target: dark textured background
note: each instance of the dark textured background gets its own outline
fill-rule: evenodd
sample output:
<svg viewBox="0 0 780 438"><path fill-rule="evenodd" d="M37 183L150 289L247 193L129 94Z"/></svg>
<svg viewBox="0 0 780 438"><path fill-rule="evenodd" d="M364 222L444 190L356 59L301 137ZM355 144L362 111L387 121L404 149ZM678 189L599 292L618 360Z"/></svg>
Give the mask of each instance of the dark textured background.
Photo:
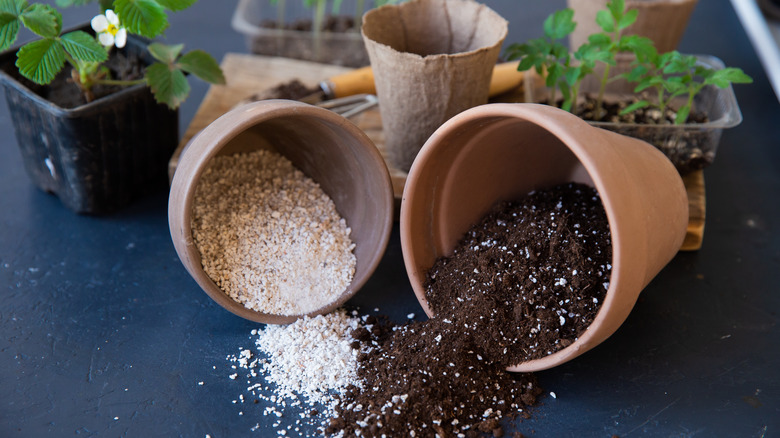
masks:
<svg viewBox="0 0 780 438"><path fill-rule="evenodd" d="M200 437L271 436L270 417L261 416L264 405L233 405L246 386L242 379L230 380L226 356L250 345L249 331L259 326L234 316L212 302L186 273L175 253L168 233L165 192L148 198L115 215L96 218L75 215L63 208L57 199L34 188L23 171L7 108L4 102L0 106L0 342L0 437L77 436L169 436ZM683 52L712 54L754 76L755 84L735 88L746 121L724 133L715 164L705 172L707 188L707 226L702 251L678 255L644 292L628 320L612 338L574 362L538 374L545 389L556 393L535 410L534 418L515 426L526 435L540 437L636 437L687 436L760 437L780 436L780 279L780 237L777 218L780 214L780 107L755 54L728 0L700 1L681 46ZM204 48L220 59L227 52L246 52L243 38L229 27L234 4L215 0L202 0L190 10L173 15L170 42L185 42L188 48ZM370 310L375 307L401 321L410 311L422 315L404 272L397 227L384 259L370 283L348 304ZM510 21L510 42L541 35L541 20L564 1L494 0L487 2ZM182 130L188 125L208 87L191 78L192 94L181 110ZM68 12L65 27L92 17L92 7Z"/></svg>

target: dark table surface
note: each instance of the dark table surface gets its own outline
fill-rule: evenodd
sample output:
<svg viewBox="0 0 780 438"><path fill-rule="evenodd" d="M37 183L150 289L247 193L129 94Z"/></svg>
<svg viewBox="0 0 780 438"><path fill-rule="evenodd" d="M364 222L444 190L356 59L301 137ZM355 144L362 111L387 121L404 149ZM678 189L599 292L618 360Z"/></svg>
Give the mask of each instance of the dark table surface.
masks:
<svg viewBox="0 0 780 438"><path fill-rule="evenodd" d="M78 216L65 209L56 198L34 188L23 168L5 103L0 104L0 349L0 437L75 436L174 436L195 437L274 436L270 417L261 415L265 405L233 403L245 389L245 381L229 379L230 366L225 357L251 345L250 331L261 326L235 316L212 302L190 277L177 258L168 232L166 192L145 199L116 214L103 217ZM542 386L558 396L545 398L530 420L512 426L527 435L540 437L683 436L763 437L780 436L780 234L778 230L780 211L780 107L754 51L728 0L699 1L680 49L688 53L709 53L745 70L756 83L735 87L745 122L723 134L716 162L706 170L707 224L702 250L678 255L645 290L627 321L615 335L587 354L558 368L538 373ZM167 39L207 50L219 59L227 52L246 52L243 38L229 27L234 5L214 0L203 0L187 11L174 15ZM404 271L397 225L383 261L369 283L348 304L368 310L375 308L401 321L410 311L422 315ZM494 0L487 2L510 21L510 42L541 34L541 20L564 1ZM193 92L181 111L181 130L188 125L208 87L192 79ZM66 26L92 17L92 7L68 12Z"/></svg>

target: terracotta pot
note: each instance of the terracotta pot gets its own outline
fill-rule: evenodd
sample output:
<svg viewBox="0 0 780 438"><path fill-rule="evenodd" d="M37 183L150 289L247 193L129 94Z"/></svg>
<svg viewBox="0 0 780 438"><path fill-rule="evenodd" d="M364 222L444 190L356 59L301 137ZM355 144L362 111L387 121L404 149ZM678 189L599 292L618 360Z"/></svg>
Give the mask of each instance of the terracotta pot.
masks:
<svg viewBox="0 0 780 438"><path fill-rule="evenodd" d="M487 102L492 71L507 33L508 23L499 15L484 5L470 0L415 0L397 5L389 5L369 11L364 17L362 32L373 70L389 159L397 169L408 171L417 153L429 136L444 122L461 111Z"/></svg>
<svg viewBox="0 0 780 438"><path fill-rule="evenodd" d="M393 218L393 194L391 181L384 162L375 146L362 131L346 119L328 110L292 101L268 100L245 105L232 110L215 121L194 138L182 155L172 182L169 204L169 223L172 239L177 253L187 270L206 293L224 308L244 318L263 323L289 323L304 315L286 316L263 313L248 309L225 294L207 275L202 268L200 255L193 241L191 225L193 201L198 180L214 156L264 149L274 150L289 159L297 168L320 185L324 192L332 198L338 211L352 231L350 236L356 246L354 251L357 261L356 271L351 283L338 299L326 306L308 314L312 316L329 312L344 303L360 289L376 268L387 246Z"/></svg>
<svg viewBox="0 0 780 438"><path fill-rule="evenodd" d="M546 369L568 361L599 344L616 331L629 314L640 292L674 256L683 242L688 222L688 203L684 185L675 168L661 152L645 142L593 127L572 114L550 106L534 104L491 104L468 110L451 119L433 134L420 151L407 179L400 217L401 237L405 265L418 301L429 316L433 316L425 298L424 284L427 271L438 257L450 255L465 232L485 215L496 202L517 199L531 191L569 182L580 182L596 187L606 210L612 236L613 264L610 285L604 302L591 326L572 345L546 357L514 365L508 370L525 372Z"/></svg>
<svg viewBox="0 0 780 438"><path fill-rule="evenodd" d="M637 21L622 32L627 35L634 34L647 37L654 41L656 48L659 52L667 52L676 49L687 27L689 20L698 0L626 0L626 9L639 9ZM603 31L596 23L596 12L605 9L608 0L567 0L567 5L575 11L574 19L577 23L577 27L569 36L570 47L574 50L587 41L588 35Z"/></svg>

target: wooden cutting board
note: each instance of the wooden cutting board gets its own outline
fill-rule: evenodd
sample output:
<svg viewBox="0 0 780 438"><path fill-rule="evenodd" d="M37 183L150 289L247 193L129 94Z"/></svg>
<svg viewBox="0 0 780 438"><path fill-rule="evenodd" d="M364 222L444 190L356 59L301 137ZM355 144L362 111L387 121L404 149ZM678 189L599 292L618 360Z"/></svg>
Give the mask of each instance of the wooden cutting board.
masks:
<svg viewBox="0 0 780 438"><path fill-rule="evenodd" d="M221 66L227 80L227 85L212 85L209 89L169 163L169 179L172 179L181 153L193 136L219 117L233 108L236 104L254 94L296 78L308 86L314 86L324 79L350 70L351 68L283 58L243 54L228 53L222 61ZM700 249L703 238L705 219L705 190L703 172L699 171L685 177L684 181L688 192L690 215L687 235L680 250L693 251ZM378 109L374 108L350 119L367 134L386 159L384 138L381 120ZM406 173L389 165L397 207L400 203L406 178Z"/></svg>

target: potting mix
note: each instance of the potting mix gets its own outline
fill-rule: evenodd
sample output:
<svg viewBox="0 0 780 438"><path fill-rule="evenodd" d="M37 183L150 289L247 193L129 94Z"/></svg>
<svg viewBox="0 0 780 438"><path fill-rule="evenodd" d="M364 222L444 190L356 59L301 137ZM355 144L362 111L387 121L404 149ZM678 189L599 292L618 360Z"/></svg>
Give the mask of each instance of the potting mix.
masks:
<svg viewBox="0 0 780 438"><path fill-rule="evenodd" d="M586 185L568 184L530 194L519 201L500 204L467 232L452 256L439 259L428 273L427 299L435 315L431 320L397 324L374 312L370 314L340 310L325 316L305 318L287 326L270 326L251 333L257 349L242 349L238 355L230 355L231 378L246 384L236 403L255 402L240 409L242 415L273 415L281 418L272 424L278 435L305 435L315 429L328 436L501 436L508 420L530 417L529 410L543 393L533 374L508 373L505 366L551 354L575 341L593 319L608 289L612 247L607 219L597 192ZM295 415L297 419L282 426L281 416ZM250 408L255 403L263 407L262 414Z"/></svg>
<svg viewBox="0 0 780 438"><path fill-rule="evenodd" d="M204 271L226 294L249 309L281 315L293 315L310 313L335 301L345 290L354 276L356 262L353 243L349 237L351 230L337 211L333 202L312 179L308 178L287 159L275 152L259 150L254 152L215 157L199 179L193 206L192 235L201 256Z"/></svg>

